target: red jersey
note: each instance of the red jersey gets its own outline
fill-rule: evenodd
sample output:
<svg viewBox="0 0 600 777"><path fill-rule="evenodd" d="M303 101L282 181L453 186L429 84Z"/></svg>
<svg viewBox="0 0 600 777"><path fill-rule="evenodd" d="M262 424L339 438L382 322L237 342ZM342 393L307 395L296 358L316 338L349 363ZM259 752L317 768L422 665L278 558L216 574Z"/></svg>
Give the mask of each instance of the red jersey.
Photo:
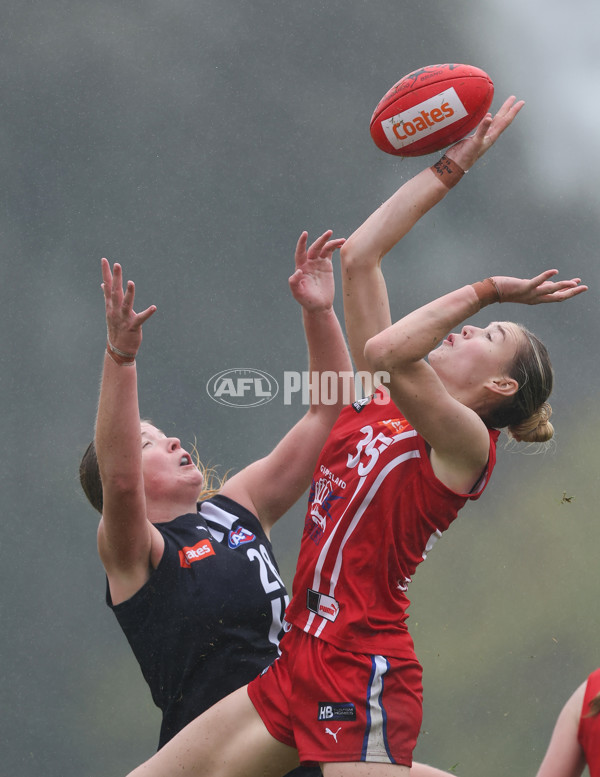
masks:
<svg viewBox="0 0 600 777"><path fill-rule="evenodd" d="M481 496L495 463L495 449L499 431L490 429L490 455L485 472L470 494L457 494L440 482L432 471L426 442L406 420L384 390L380 389L373 397L352 404L343 409L322 451L314 474L291 601L285 616L287 622L344 650L402 658L414 657L413 644L405 624L409 602L405 592L415 570L467 501Z"/></svg>
<svg viewBox="0 0 600 777"><path fill-rule="evenodd" d="M584 698L578 732L578 741L585 755L590 777L600 777L600 714L588 717L590 701L600 693L600 669L596 669L588 678Z"/></svg>

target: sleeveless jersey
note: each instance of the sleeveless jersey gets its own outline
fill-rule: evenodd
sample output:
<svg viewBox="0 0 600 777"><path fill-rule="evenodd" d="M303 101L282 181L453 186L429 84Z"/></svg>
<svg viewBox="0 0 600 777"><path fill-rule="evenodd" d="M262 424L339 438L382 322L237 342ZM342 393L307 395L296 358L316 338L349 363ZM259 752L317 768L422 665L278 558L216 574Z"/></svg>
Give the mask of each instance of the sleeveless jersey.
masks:
<svg viewBox="0 0 600 777"><path fill-rule="evenodd" d="M590 701L600 693L600 669L596 669L588 678L584 698L578 732L578 741L585 755L590 777L600 777L600 713L587 718Z"/></svg>
<svg viewBox="0 0 600 777"><path fill-rule="evenodd" d="M484 489L495 463L495 447L499 432L490 429L490 453L486 470L470 494L457 494L440 482L432 470L425 441L407 421L386 393L381 389L372 397L352 404L343 409L322 451L313 478L291 602L286 613L286 621L310 634L345 650L403 658L414 657L414 647L406 626L408 599L405 591L417 566L422 561L468 499L477 499Z"/></svg>
<svg viewBox="0 0 600 777"><path fill-rule="evenodd" d="M190 721L226 695L249 682L277 657L282 618L288 599L271 547L258 519L246 509L227 497L219 495L199 504L199 513L180 516L171 522L155 524L165 540L164 556L144 586L128 600L113 607L108 589L107 600L128 640L151 691L153 700L163 714L159 743L160 748Z"/></svg>

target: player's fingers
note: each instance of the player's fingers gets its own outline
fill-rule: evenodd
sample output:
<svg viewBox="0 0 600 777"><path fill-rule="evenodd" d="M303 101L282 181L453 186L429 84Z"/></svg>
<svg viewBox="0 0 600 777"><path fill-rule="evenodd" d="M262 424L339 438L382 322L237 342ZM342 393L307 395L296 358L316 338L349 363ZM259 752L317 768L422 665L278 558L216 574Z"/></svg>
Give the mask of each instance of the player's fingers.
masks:
<svg viewBox="0 0 600 777"><path fill-rule="evenodd" d="M308 250L309 258L313 258L316 254L318 256L321 252L329 239L333 233L332 229L327 231L314 241Z"/></svg>
<svg viewBox="0 0 600 777"><path fill-rule="evenodd" d="M102 258L101 262L101 266L102 276L103 280L101 286L106 302L108 302L111 296L112 284L112 274L110 268L109 262L106 258Z"/></svg>
<svg viewBox="0 0 600 777"><path fill-rule="evenodd" d="M302 262L306 254L306 249L308 237L308 233L304 230L299 237L297 243L295 251L295 263L296 267Z"/></svg>
<svg viewBox="0 0 600 777"><path fill-rule="evenodd" d="M123 293L122 284L122 266L118 263L114 263L112 271L112 281L110 291L112 299L114 305L119 305Z"/></svg>
<svg viewBox="0 0 600 777"><path fill-rule="evenodd" d="M156 311L157 309L155 305L151 305L144 311L136 315L136 324L140 326L144 324Z"/></svg>
<svg viewBox="0 0 600 777"><path fill-rule="evenodd" d="M530 283L531 283L533 287L539 286L546 281L558 274L559 271L556 269L550 269L552 270L547 270L535 277L531 279Z"/></svg>
<svg viewBox="0 0 600 777"><path fill-rule="evenodd" d="M545 294L540 299L541 302L556 302L570 299L588 290L588 287L584 285L579 285L572 288L564 289Z"/></svg>
<svg viewBox="0 0 600 777"><path fill-rule="evenodd" d="M135 295L135 285L133 281L127 281L126 290L123 299L122 303L122 307L125 312L129 312L133 307Z"/></svg>
<svg viewBox="0 0 600 777"><path fill-rule="evenodd" d="M346 241L345 237L329 241L328 241L323 248L320 253L325 256L331 256L334 251L342 247Z"/></svg>
<svg viewBox="0 0 600 777"><path fill-rule="evenodd" d="M101 271L104 284L109 284L112 280L112 275L109 262L106 258L101 258Z"/></svg>
<svg viewBox="0 0 600 777"><path fill-rule="evenodd" d="M511 107L509 112L511 116L511 121L521 110L525 104L525 100L517 100Z"/></svg>
<svg viewBox="0 0 600 777"><path fill-rule="evenodd" d="M550 289L545 291L546 293L560 296L564 293L571 297L573 293L580 293L580 290L585 290L587 287L582 286L579 281L570 280L564 281L553 283Z"/></svg>
<svg viewBox="0 0 600 777"><path fill-rule="evenodd" d="M502 116L508 112L513 105L516 99L513 94L506 99L498 110L496 114L498 116Z"/></svg>
<svg viewBox="0 0 600 777"><path fill-rule="evenodd" d="M474 134L474 138L479 141L483 140L487 134L493 120L491 113L487 113L481 121L477 127Z"/></svg>
<svg viewBox="0 0 600 777"><path fill-rule="evenodd" d="M511 95L503 104L495 116L495 124L497 125L499 133L508 127L525 104L523 100L517 101L515 97Z"/></svg>
<svg viewBox="0 0 600 777"><path fill-rule="evenodd" d="M573 288L566 291L567 299L577 295L582 293L588 290L588 286L584 284L580 284Z"/></svg>

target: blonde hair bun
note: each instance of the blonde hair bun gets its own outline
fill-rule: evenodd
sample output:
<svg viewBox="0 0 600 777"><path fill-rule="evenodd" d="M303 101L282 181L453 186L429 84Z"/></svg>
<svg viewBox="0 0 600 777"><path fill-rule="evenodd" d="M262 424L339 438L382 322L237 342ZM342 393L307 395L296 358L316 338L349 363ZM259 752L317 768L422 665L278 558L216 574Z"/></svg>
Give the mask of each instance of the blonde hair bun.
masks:
<svg viewBox="0 0 600 777"><path fill-rule="evenodd" d="M508 429L509 436L519 442L534 443L541 443L549 441L553 436L554 432L554 428L552 424L549 420L552 414L552 409L549 403L545 402L530 416L519 424L509 426Z"/></svg>

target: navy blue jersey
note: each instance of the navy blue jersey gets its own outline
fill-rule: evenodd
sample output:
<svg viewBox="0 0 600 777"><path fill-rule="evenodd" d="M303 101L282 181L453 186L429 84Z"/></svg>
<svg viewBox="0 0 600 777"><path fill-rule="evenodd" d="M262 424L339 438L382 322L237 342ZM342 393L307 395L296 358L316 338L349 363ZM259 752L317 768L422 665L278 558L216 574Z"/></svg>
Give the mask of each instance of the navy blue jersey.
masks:
<svg viewBox="0 0 600 777"><path fill-rule="evenodd" d="M160 748L190 721L229 693L248 683L276 658L283 616L288 597L268 540L257 517L228 497L218 495L199 504L199 513L183 515L170 522L154 524L165 539L164 556L143 587L127 601L113 606L107 590L107 603L113 610L130 644L157 706L161 709L163 717L159 741Z"/></svg>

